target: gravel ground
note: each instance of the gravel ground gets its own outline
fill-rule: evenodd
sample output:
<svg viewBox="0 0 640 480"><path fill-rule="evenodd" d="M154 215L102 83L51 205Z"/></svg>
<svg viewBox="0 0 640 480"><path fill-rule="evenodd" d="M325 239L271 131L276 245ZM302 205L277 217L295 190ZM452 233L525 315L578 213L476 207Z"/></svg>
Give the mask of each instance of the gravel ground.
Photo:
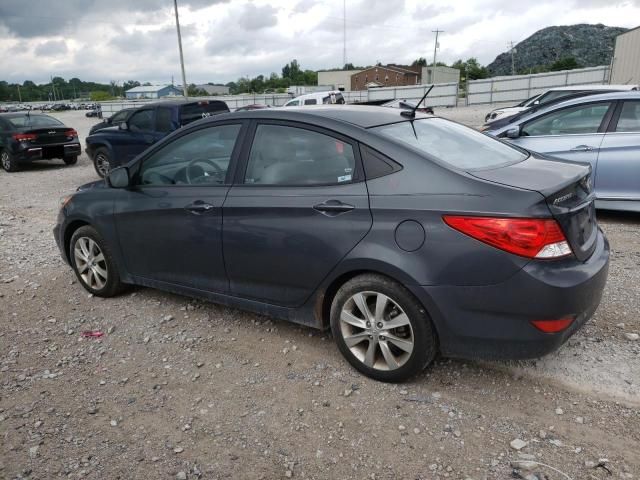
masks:
<svg viewBox="0 0 640 480"><path fill-rule="evenodd" d="M112 300L91 297L78 285L70 268L61 260L51 233L59 197L97 176L84 154L76 166L66 167L59 162L34 166L15 174L0 173L0 478L188 479L211 478L497 479L524 478L530 480L640 478L640 343L633 334L640 333L640 215L600 213L598 217L612 244L610 277L601 305L594 318L556 353L532 362L467 362L442 358L415 380L398 386L378 383L361 376L347 365L326 333L211 304L140 287ZM480 122L487 108L453 109L437 112L475 126ZM85 119L82 112L64 112L57 116L84 135L95 120ZM100 330L106 334L98 339L82 338L81 331Z"/></svg>

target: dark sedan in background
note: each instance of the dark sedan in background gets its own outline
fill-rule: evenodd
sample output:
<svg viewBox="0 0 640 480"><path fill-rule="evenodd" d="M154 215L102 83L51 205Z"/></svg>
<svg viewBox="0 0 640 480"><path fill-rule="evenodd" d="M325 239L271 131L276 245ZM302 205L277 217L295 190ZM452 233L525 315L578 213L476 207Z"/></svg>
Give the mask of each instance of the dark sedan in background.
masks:
<svg viewBox="0 0 640 480"><path fill-rule="evenodd" d="M64 259L72 266L83 288L103 298L118 294L126 284L138 284L202 298L320 328L331 328L341 353L360 372L382 381L400 381L422 370L439 352L448 356L517 358L539 356L557 348L591 317L600 301L608 273L609 246L595 219L590 166L545 159L455 123L423 114L412 115L401 109L359 106L321 106L239 112L199 121L172 134L123 167L113 170L106 180L86 185L64 200L54 234Z"/></svg>
<svg viewBox="0 0 640 480"><path fill-rule="evenodd" d="M75 164L81 152L81 147L76 130L66 126L58 120L48 115L22 112L18 113L6 113L0 114L0 163L6 172L14 172L19 170L21 165L38 160L62 159L68 165Z"/></svg>

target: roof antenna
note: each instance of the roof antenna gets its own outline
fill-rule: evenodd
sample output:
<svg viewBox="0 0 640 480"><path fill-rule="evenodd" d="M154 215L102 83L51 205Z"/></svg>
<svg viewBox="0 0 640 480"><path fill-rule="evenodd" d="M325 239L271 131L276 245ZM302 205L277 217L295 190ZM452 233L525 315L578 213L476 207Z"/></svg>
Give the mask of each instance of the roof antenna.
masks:
<svg viewBox="0 0 640 480"><path fill-rule="evenodd" d="M415 118L415 115L417 110L420 105L425 99L433 88L435 84L432 84L429 88L424 95L411 111L406 110L400 111L401 115L410 118Z"/></svg>

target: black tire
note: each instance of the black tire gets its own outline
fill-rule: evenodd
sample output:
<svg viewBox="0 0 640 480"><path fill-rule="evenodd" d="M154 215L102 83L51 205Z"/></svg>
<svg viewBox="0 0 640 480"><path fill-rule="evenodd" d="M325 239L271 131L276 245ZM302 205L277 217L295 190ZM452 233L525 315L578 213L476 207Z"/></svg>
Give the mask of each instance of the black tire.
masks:
<svg viewBox="0 0 640 480"><path fill-rule="evenodd" d="M93 163L97 174L102 178L108 175L112 167L111 157L108 150L104 147L100 147L95 150L93 157Z"/></svg>
<svg viewBox="0 0 640 480"><path fill-rule="evenodd" d="M339 350L351 365L365 375L376 380L387 382L401 382L419 373L434 360L438 350L437 335L427 312L418 300L403 286L385 276L374 274L363 274L348 281L337 292L332 303L330 317L331 328ZM341 315L344 309L354 305L354 295L365 292L366 302L376 301L378 295L385 296L392 301L384 304L382 322L377 322L381 327L368 336L369 328L354 327L347 322L341 321ZM345 330L353 329L347 336L354 335L360 339L352 348L368 350L375 335L373 367L365 364L367 353L362 353L365 359L360 359L345 342ZM403 312L408 319L407 326L387 329L391 321L399 317ZM382 348L384 342L387 355L391 351L399 354L395 360L400 359L395 367L390 367ZM413 341L413 347L410 353L396 347L397 340ZM375 302L372 306L375 314Z"/></svg>
<svg viewBox="0 0 640 480"><path fill-rule="evenodd" d="M67 165L74 165L76 164L78 160L78 156L76 155L74 156L68 156L63 158L64 163Z"/></svg>
<svg viewBox="0 0 640 480"><path fill-rule="evenodd" d="M11 153L6 150L0 150L0 162L4 170L8 172L17 172L20 168L18 163L11 154Z"/></svg>
<svg viewBox="0 0 640 480"><path fill-rule="evenodd" d="M94 228L90 226L83 226L76 230L72 235L69 248L69 256L72 267L81 285L88 291L96 296L105 297L112 297L122 292L125 288L123 283L121 282L119 272L116 263L108 245ZM104 260L96 261L94 264L107 272L106 280L102 286L93 283L85 278L82 272L88 272L89 268L82 269L84 265L79 265L79 261L76 257L75 251L78 243L88 240L95 242L99 250L93 251L102 253ZM97 275L94 270L93 277L95 281Z"/></svg>

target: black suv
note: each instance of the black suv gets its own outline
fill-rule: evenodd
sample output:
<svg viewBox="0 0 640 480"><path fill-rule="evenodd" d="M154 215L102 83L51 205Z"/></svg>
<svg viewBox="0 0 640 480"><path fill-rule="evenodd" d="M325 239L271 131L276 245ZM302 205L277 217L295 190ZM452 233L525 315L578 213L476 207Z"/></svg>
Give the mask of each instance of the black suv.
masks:
<svg viewBox="0 0 640 480"><path fill-rule="evenodd" d="M225 102L211 100L184 101L166 101L149 104L139 108L129 116L127 120L115 126L104 128L86 137L86 152L93 161L95 169L99 176L103 177L113 168L127 163L150 146L171 132L193 121L221 113L230 112Z"/></svg>

